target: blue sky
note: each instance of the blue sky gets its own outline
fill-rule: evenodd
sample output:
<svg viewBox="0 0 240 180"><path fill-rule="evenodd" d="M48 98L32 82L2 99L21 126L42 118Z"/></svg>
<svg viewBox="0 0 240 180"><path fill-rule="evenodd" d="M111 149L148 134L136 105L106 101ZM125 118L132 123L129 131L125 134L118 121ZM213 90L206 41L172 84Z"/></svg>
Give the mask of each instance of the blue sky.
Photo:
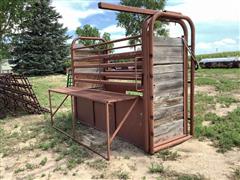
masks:
<svg viewBox="0 0 240 180"><path fill-rule="evenodd" d="M176 11L188 16L191 17L195 24L196 28L196 48L197 54L206 53L240 50L240 0L227 0L229 1L221 0L167 0L166 10ZM52 5L56 7L56 9L63 17L61 21L68 30L68 34L74 37L76 28L86 24L90 24L99 29L101 33L106 32L110 33L113 40L124 36L125 32L123 28L115 26L117 25L116 16L116 12L112 11L98 9L97 4L100 1L94 0L53 0ZM177 37L181 36L182 33L180 28L174 24L169 24L170 36ZM102 2L118 4L120 0L106 0Z"/></svg>

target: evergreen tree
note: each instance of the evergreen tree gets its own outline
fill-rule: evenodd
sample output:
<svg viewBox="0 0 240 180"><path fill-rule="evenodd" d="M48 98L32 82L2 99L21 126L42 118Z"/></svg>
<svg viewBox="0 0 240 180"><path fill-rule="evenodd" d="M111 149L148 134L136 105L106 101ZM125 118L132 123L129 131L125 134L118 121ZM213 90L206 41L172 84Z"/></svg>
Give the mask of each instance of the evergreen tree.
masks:
<svg viewBox="0 0 240 180"><path fill-rule="evenodd" d="M58 23L58 19L61 18L60 14L56 12L54 8L50 4L50 0L34 0L26 6L25 12L22 20L19 25L20 32L14 36L13 43L13 50L12 54L14 59L11 63L15 65L13 68L14 71L21 74L34 75L42 75L54 73L63 71L64 62L69 53L67 46L65 43L69 37L65 35L67 30L62 24Z"/></svg>

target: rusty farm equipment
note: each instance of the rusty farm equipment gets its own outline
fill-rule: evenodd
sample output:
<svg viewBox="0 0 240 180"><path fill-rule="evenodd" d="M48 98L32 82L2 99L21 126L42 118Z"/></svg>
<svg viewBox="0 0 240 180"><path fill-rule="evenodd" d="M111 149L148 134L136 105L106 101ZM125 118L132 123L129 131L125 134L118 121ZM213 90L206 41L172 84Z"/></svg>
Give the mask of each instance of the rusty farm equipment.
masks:
<svg viewBox="0 0 240 180"><path fill-rule="evenodd" d="M195 29L192 20L188 17L177 12L161 11L131 7L116 5L105 3L99 3L99 8L129 13L145 14L149 17L142 23L142 33L137 36L129 37L105 42L102 38L92 37L79 37L73 40L71 48L73 86L49 90L49 94L51 121L54 128L95 152L99 154L96 150L79 141L76 135L76 130L77 126L86 125L90 127L106 133L107 154L106 159L110 159L111 144L116 136L121 138L152 154L160 150L183 142L191 138L194 134L194 73L196 64L194 56L195 52ZM55 115L68 96L71 97L72 105L72 131L70 134L55 126ZM154 36L154 25L157 21L173 22L180 25L183 31L182 37L176 38ZM63 102L53 112L51 94L58 93L65 95ZM96 44L85 46L80 46L81 40L95 40ZM138 40L134 45L117 45L130 40ZM188 42L189 34L188 27L190 27L190 45ZM114 48L108 48L108 44L114 44ZM190 60L187 58L190 53Z"/></svg>
<svg viewBox="0 0 240 180"><path fill-rule="evenodd" d="M32 88L32 86L26 77L22 75L10 74L0 74L0 96L1 112L9 112L15 115L18 110L31 114L40 114L44 112L48 112L48 110L42 107L41 106Z"/></svg>

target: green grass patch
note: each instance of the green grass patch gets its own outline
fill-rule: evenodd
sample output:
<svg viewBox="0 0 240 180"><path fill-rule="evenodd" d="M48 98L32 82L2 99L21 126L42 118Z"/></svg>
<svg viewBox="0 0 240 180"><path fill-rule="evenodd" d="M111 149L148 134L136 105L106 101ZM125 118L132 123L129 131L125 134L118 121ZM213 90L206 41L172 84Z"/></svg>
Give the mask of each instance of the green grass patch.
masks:
<svg viewBox="0 0 240 180"><path fill-rule="evenodd" d="M174 152L167 150L163 150L161 151L156 154L157 158L160 158L164 161L173 161L177 160L180 156L176 151Z"/></svg>
<svg viewBox="0 0 240 180"><path fill-rule="evenodd" d="M224 105L225 107L229 107L232 103L238 103L239 101L229 95L228 96L222 95L216 97L216 102L217 102Z"/></svg>
<svg viewBox="0 0 240 180"><path fill-rule="evenodd" d="M149 169L149 173L161 173L159 174L164 173L165 170L163 164L159 163L151 163L151 166L147 169Z"/></svg>
<svg viewBox="0 0 240 180"><path fill-rule="evenodd" d="M88 162L87 165L92 168L101 171L99 170L103 170L107 168L108 164L105 160L101 159L96 159L98 160L94 160L93 162Z"/></svg>
<svg viewBox="0 0 240 180"><path fill-rule="evenodd" d="M29 77L29 78L31 85L32 83L33 89L40 103L43 107L49 107L48 93L48 89L53 88L66 87L66 80L67 76L63 75L53 75L51 76L43 76ZM63 95L54 93L52 95L53 108L60 104L64 97ZM64 107L70 107L70 100L68 99L63 106Z"/></svg>
<svg viewBox="0 0 240 180"><path fill-rule="evenodd" d="M224 117L220 117L213 113L208 113L204 116L197 116L196 119L196 133L198 137L206 137L210 139L214 142L214 144L218 149L219 152L225 152L232 149L234 147L240 147L240 107L231 112L226 116ZM201 123L204 120L210 121L211 124L209 126L205 126L203 127Z"/></svg>
<svg viewBox="0 0 240 180"><path fill-rule="evenodd" d="M113 174L113 176L119 178L117 179L125 180L130 179L129 174L128 172L122 170L118 170L118 171L113 172L112 176Z"/></svg>
<svg viewBox="0 0 240 180"><path fill-rule="evenodd" d="M16 174L24 171L26 169L24 168L19 168L15 170L14 173Z"/></svg>
<svg viewBox="0 0 240 180"><path fill-rule="evenodd" d="M27 168L25 169L32 170L35 168L35 165L30 163L28 163L24 166Z"/></svg>
<svg viewBox="0 0 240 180"><path fill-rule="evenodd" d="M240 85L240 79L239 81L240 73L240 69L236 68L234 69L200 69L197 71L196 72L196 85L200 86L205 85L211 85L215 87L217 91L223 92L227 92L239 89Z"/></svg>
<svg viewBox="0 0 240 180"><path fill-rule="evenodd" d="M233 180L239 180L240 178L240 167L239 167L235 169L234 170L232 177Z"/></svg>
<svg viewBox="0 0 240 180"><path fill-rule="evenodd" d="M39 165L44 166L47 162L47 157L43 158L45 159L42 159L40 163L39 164Z"/></svg>
<svg viewBox="0 0 240 180"><path fill-rule="evenodd" d="M206 58L215 58L230 57L236 57L234 56L240 57L240 51L229 51L225 52L221 52L217 53L205 54L196 55L196 59L199 60Z"/></svg>

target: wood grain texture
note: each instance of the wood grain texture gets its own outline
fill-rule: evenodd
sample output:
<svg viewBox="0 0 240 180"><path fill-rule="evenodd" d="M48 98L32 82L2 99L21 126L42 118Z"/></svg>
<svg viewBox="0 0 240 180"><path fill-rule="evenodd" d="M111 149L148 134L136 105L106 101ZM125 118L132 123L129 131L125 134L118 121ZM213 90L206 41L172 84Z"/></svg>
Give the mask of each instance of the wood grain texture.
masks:
<svg viewBox="0 0 240 180"><path fill-rule="evenodd" d="M181 38L177 38L163 37L156 37L155 35L154 40L154 46L182 46L183 44L182 40Z"/></svg>
<svg viewBox="0 0 240 180"><path fill-rule="evenodd" d="M166 82L174 80L179 80L183 79L183 72L172 72L170 73L155 73L153 77L153 81L157 83L160 82L158 83L162 82Z"/></svg>
<svg viewBox="0 0 240 180"><path fill-rule="evenodd" d="M172 113L179 112L183 112L183 104L181 103L182 104L173 105L175 106L163 107L155 106L154 109L154 119L160 119L165 117Z"/></svg>
<svg viewBox="0 0 240 180"><path fill-rule="evenodd" d="M180 119L180 120L172 122L167 123L163 125L159 126L158 127L154 129L154 143L158 143L157 142L166 140L170 138L173 138L175 136L182 135L183 133L183 119Z"/></svg>
<svg viewBox="0 0 240 180"><path fill-rule="evenodd" d="M169 65L155 65L153 68L153 74L169 73L170 72L182 72L183 70L183 64L171 64Z"/></svg>
<svg viewBox="0 0 240 180"><path fill-rule="evenodd" d="M156 45L153 49L153 56L154 64L171 63L182 63L183 61L183 47L156 47Z"/></svg>
<svg viewBox="0 0 240 180"><path fill-rule="evenodd" d="M175 136L183 134L183 44L181 38L172 38L154 37L153 58L153 87L153 108L154 130L154 143L166 140Z"/></svg>

